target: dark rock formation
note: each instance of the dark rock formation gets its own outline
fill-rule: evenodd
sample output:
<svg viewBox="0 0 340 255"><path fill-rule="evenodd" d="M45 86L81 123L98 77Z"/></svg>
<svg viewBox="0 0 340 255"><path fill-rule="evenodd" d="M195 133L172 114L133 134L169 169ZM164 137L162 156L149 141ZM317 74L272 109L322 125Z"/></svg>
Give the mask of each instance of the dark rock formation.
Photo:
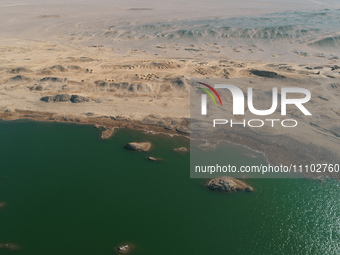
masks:
<svg viewBox="0 0 340 255"><path fill-rule="evenodd" d="M43 97L39 100L46 102L53 102L53 96L46 96L44 97Z"/></svg>
<svg viewBox="0 0 340 255"><path fill-rule="evenodd" d="M46 96L41 98L40 100L46 102L66 102L70 101L73 103L89 102L90 100L89 98L77 95L72 95L72 96L68 94L58 94L54 96Z"/></svg>
<svg viewBox="0 0 340 255"><path fill-rule="evenodd" d="M125 145L125 147L126 149L134 151L141 151L145 152L149 150L151 147L151 143L147 142L138 143L134 142L132 142Z"/></svg>
<svg viewBox="0 0 340 255"><path fill-rule="evenodd" d="M58 94L54 96L53 101L56 102L65 102L70 101L71 96L67 94Z"/></svg>
<svg viewBox="0 0 340 255"><path fill-rule="evenodd" d="M24 81L22 80L27 81L30 79L26 77L21 75L17 75L11 78L10 79L10 80L15 81Z"/></svg>
<svg viewBox="0 0 340 255"><path fill-rule="evenodd" d="M67 94L58 94L54 96L46 96L41 98L40 100L46 102L65 102L70 101L71 96Z"/></svg>
<svg viewBox="0 0 340 255"><path fill-rule="evenodd" d="M44 90L43 89L43 86L41 85L37 85L35 88L35 90L40 91Z"/></svg>
<svg viewBox="0 0 340 255"><path fill-rule="evenodd" d="M70 100L72 103L76 103L89 102L90 100L89 98L77 95L72 95L70 99Z"/></svg>
<svg viewBox="0 0 340 255"><path fill-rule="evenodd" d="M32 91L36 90L37 91L42 91L43 90L43 86L41 85L37 85L33 86L29 89Z"/></svg>
<svg viewBox="0 0 340 255"><path fill-rule="evenodd" d="M24 78L20 75L17 75L13 77L12 76L11 80L16 80L14 81L21 80Z"/></svg>
<svg viewBox="0 0 340 255"><path fill-rule="evenodd" d="M66 78L50 77L45 77L39 80L42 82L50 81L53 82L66 82L67 80Z"/></svg>
<svg viewBox="0 0 340 255"><path fill-rule="evenodd" d="M340 69L340 67L336 65L330 68L332 69L330 70L334 71L338 69Z"/></svg>
<svg viewBox="0 0 340 255"><path fill-rule="evenodd" d="M49 68L51 70L56 70L62 72L66 71L66 68L64 66L60 65L55 65Z"/></svg>
<svg viewBox="0 0 340 255"><path fill-rule="evenodd" d="M11 73L24 73L31 72L31 70L24 67L18 67L13 69L12 68Z"/></svg>
<svg viewBox="0 0 340 255"><path fill-rule="evenodd" d="M176 128L176 131L180 133L186 134L190 134L190 129L186 127L183 126L181 127Z"/></svg>
<svg viewBox="0 0 340 255"><path fill-rule="evenodd" d="M101 82L96 86L101 87L107 87L110 85L106 82Z"/></svg>
<svg viewBox="0 0 340 255"><path fill-rule="evenodd" d="M240 191L247 191L252 192L253 190L253 188L245 183L239 180L233 178L227 177L220 177L218 178L214 178L207 182L206 186L211 190L223 192Z"/></svg>
<svg viewBox="0 0 340 255"><path fill-rule="evenodd" d="M253 74L257 76L269 78L286 78L286 77L275 72L259 70L251 70L250 72Z"/></svg>

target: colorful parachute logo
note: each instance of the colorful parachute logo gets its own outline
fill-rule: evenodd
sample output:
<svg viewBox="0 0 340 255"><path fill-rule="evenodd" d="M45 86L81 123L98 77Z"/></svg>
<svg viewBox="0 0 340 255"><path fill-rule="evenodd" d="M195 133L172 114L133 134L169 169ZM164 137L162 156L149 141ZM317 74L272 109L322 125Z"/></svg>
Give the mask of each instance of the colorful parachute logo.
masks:
<svg viewBox="0 0 340 255"><path fill-rule="evenodd" d="M201 82L197 82L200 84L206 86L208 89L198 87L197 88L204 91L206 93L210 96L216 106L217 104L217 102L215 96L210 92L211 91L215 94L218 99L219 102L222 107L222 101L219 94L218 93L213 87L207 84ZM211 90L209 92L208 88L209 89Z"/></svg>

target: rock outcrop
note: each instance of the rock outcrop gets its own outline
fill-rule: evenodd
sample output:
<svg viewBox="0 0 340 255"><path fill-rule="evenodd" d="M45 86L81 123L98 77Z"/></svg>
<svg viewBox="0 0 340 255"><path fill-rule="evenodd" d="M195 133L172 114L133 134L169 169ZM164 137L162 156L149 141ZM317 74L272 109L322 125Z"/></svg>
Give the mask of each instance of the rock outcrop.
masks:
<svg viewBox="0 0 340 255"><path fill-rule="evenodd" d="M114 248L115 252L118 254L127 254L131 252L134 248L135 247L134 244L128 243L124 243L126 244L122 244Z"/></svg>
<svg viewBox="0 0 340 255"><path fill-rule="evenodd" d="M39 84L39 85L32 86L30 89L32 91L42 91L44 89L42 85Z"/></svg>
<svg viewBox="0 0 340 255"><path fill-rule="evenodd" d="M66 102L70 100L71 96L67 94L58 94L54 96L53 101L56 102Z"/></svg>
<svg viewBox="0 0 340 255"><path fill-rule="evenodd" d="M77 103L88 102L91 100L87 97L85 97L77 95L61 94L56 94L58 95L50 96L46 96L41 98L40 100L46 102L68 102Z"/></svg>
<svg viewBox="0 0 340 255"><path fill-rule="evenodd" d="M31 70L24 67L18 67L13 69L12 68L11 73L24 73L33 72Z"/></svg>
<svg viewBox="0 0 340 255"><path fill-rule="evenodd" d="M89 102L90 100L89 98L77 95L72 95L70 99L70 100L72 103L76 103Z"/></svg>
<svg viewBox="0 0 340 255"><path fill-rule="evenodd" d="M20 75L17 75L11 78L10 79L10 80L15 81L26 81L30 80L30 79L24 76Z"/></svg>
<svg viewBox="0 0 340 255"><path fill-rule="evenodd" d="M45 78L41 78L40 81L43 82L49 81L54 82L67 82L67 78L50 77L43 77Z"/></svg>
<svg viewBox="0 0 340 255"><path fill-rule="evenodd" d="M174 151L179 152L186 152L189 150L185 147L178 147L180 148L175 148Z"/></svg>
<svg viewBox="0 0 340 255"><path fill-rule="evenodd" d="M124 245L117 247L117 251L122 254L127 254L130 250L130 246L128 245Z"/></svg>
<svg viewBox="0 0 340 255"><path fill-rule="evenodd" d="M223 192L242 191L247 191L252 192L253 190L253 188L245 183L239 180L233 178L227 177L220 177L218 178L214 178L207 182L206 186L211 190Z"/></svg>
<svg viewBox="0 0 340 255"><path fill-rule="evenodd" d="M275 72L259 70L252 70L249 72L257 76L269 78L286 78L286 77Z"/></svg>
<svg viewBox="0 0 340 255"><path fill-rule="evenodd" d="M41 98L40 100L46 102L68 102L70 100L71 96L67 94L58 94L54 96L46 96Z"/></svg>
<svg viewBox="0 0 340 255"><path fill-rule="evenodd" d="M52 102L53 101L53 97L51 96L44 96L46 97L42 97L40 100L44 102Z"/></svg>
<svg viewBox="0 0 340 255"><path fill-rule="evenodd" d="M134 142L132 142L125 145L125 147L126 149L134 151L141 151L145 152L149 150L150 150L151 146L151 143L147 142L138 143Z"/></svg>

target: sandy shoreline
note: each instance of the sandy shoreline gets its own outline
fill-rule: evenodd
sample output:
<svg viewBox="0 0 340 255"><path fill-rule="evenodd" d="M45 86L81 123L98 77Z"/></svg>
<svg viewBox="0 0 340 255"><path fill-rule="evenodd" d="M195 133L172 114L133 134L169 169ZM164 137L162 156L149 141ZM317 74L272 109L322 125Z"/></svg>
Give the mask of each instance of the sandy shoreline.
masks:
<svg viewBox="0 0 340 255"><path fill-rule="evenodd" d="M0 113L0 119L4 121L25 120L29 120L43 122L50 122L67 123L78 124L91 125L97 128L104 128L101 134L101 139L107 139L114 135L114 130L118 128L125 128L138 130L142 130L147 132L151 132L157 134L166 134L170 136L176 135L185 137L189 139L189 134L174 129L168 128L170 127L165 128L156 124L146 124L138 121L114 120L113 118L104 116L100 117L92 118L83 118L68 116L64 116L54 115L50 113L44 112L20 111L15 112L7 113Z"/></svg>
<svg viewBox="0 0 340 255"><path fill-rule="evenodd" d="M20 120L29 120L45 122L52 122L91 125L97 128L105 128L101 133L101 139L107 139L114 135L114 130L118 128L125 128L143 131L154 134L163 134L171 136L181 136L190 139L190 134L174 128L165 127L158 124L147 124L137 121L129 121L115 120L106 116L89 119L90 118L83 118L60 116L47 113L22 111L20 112L0 114L0 119L5 121ZM259 140L252 137L243 137L243 135L235 135L226 140L219 140L219 143L225 142L240 146L245 147L255 152L263 154L264 157L267 162L274 165L278 165L283 164L283 165L296 164L297 160L301 160L300 155L296 155L296 151L302 149L305 154L306 152L306 164L309 163L310 155L308 156L306 148L304 143L294 140L290 140L287 147L273 145L273 143L267 144L262 141L259 147ZM319 175L312 173L310 173L305 175L310 178L329 177L339 179L338 173L327 173ZM291 150L287 150L288 147L294 147L294 146L300 149ZM186 123L188 120L184 120ZM209 146L211 150L211 145L209 145ZM322 157L326 157L323 154Z"/></svg>

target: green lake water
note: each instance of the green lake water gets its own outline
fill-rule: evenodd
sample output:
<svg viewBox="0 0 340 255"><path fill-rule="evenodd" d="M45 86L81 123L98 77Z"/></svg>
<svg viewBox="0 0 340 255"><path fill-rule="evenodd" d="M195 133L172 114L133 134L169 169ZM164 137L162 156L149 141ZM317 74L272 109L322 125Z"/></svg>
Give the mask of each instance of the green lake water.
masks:
<svg viewBox="0 0 340 255"><path fill-rule="evenodd" d="M130 254L151 255L178 255L187 254L204 255L225 254L266 255L281 254L294 255L315 254L319 255L340 254L340 217L339 182L332 180L321 182L303 179L249 179L245 181L255 188L257 192L225 194L209 191L204 186L205 179L189 179L189 153L178 153L173 151L174 147L189 146L189 141L183 138L160 135L150 135L131 130L117 130L112 138L105 140L100 139L100 131L90 126L63 124L17 121L0 123L0 202L5 202L6 206L0 210L0 243L17 243L22 249L18 251L8 252L0 250L0 254L35 255L96 255L114 254L113 247L124 242L134 243L136 249ZM131 141L152 141L153 147L150 152L138 153L125 150L122 146ZM230 155L231 160L248 161L241 148ZM149 155L164 159L158 162L152 162L146 159Z"/></svg>

